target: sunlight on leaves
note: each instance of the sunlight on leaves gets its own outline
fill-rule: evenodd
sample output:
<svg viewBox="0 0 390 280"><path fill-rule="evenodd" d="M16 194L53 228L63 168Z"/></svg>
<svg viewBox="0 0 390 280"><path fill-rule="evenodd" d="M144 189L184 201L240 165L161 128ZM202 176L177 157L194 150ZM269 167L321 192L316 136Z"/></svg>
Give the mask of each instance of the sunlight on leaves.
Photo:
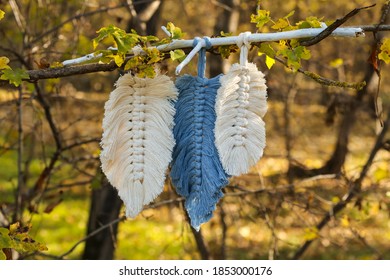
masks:
<svg viewBox="0 0 390 280"><path fill-rule="evenodd" d="M342 58L338 58L333 60L328 64L333 68L338 68L343 65L344 62Z"/></svg>
<svg viewBox="0 0 390 280"><path fill-rule="evenodd" d="M343 215L343 216L340 220L342 226L345 227L349 227L350 223L349 221L349 217L347 215Z"/></svg>
<svg viewBox="0 0 390 280"><path fill-rule="evenodd" d="M256 27L259 29L260 29L266 24L270 21L271 21L270 15L270 11L264 10L258 10L256 15L252 14L251 17L251 23L256 23Z"/></svg>
<svg viewBox="0 0 390 280"><path fill-rule="evenodd" d="M8 67L9 59L6 57L2 56L1 58L0 56L0 70L3 69L10 69L9 65Z"/></svg>
<svg viewBox="0 0 390 280"><path fill-rule="evenodd" d="M48 248L43 244L36 241L28 234L31 229L31 225L21 226L18 222L10 225L9 229L5 228L0 228L0 252L2 252L2 249L7 248L15 249L17 251L21 253L28 253L38 251L44 251ZM5 259L5 255L0 253L0 259Z"/></svg>
<svg viewBox="0 0 390 280"><path fill-rule="evenodd" d="M186 55L184 51L181 49L177 49L173 51L170 51L170 56L173 61L178 60L180 62L184 59Z"/></svg>
<svg viewBox="0 0 390 280"><path fill-rule="evenodd" d="M275 63L275 59L266 55L266 57L265 62L268 69L271 69L272 67Z"/></svg>
<svg viewBox="0 0 390 280"><path fill-rule="evenodd" d="M16 86L16 87L20 85L22 83L23 79L29 79L29 75L28 74L25 70L18 68L14 70L12 69L5 69L4 68L3 73L0 77L0 79L4 80L8 80L10 84L12 84Z"/></svg>
<svg viewBox="0 0 390 280"><path fill-rule="evenodd" d="M167 27L166 26L167 30L171 33L171 38L174 39L182 39L184 37L185 33L182 32L181 28L175 26L172 22L168 22Z"/></svg>
<svg viewBox="0 0 390 280"><path fill-rule="evenodd" d="M317 228L315 227L311 227L309 228L305 228L304 232L305 230L304 239L307 241L314 240L318 238L319 238L319 232Z"/></svg>
<svg viewBox="0 0 390 280"><path fill-rule="evenodd" d="M389 64L390 62L390 38L385 38L380 48L380 53L378 54L378 58L383 61L387 64Z"/></svg>

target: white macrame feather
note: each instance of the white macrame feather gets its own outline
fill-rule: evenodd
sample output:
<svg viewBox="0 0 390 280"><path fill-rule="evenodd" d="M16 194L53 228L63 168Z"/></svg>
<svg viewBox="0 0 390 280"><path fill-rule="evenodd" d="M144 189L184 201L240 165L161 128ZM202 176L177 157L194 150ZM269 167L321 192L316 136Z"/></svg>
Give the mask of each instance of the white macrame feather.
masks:
<svg viewBox="0 0 390 280"><path fill-rule="evenodd" d="M102 151L100 157L102 165L102 169L109 181L117 190L126 207L126 216L134 217L148 204L152 201L162 192L166 174L166 170L172 158L172 150L175 144L172 131L173 125L173 118L175 111L173 102L177 99L178 93L173 83L168 76L158 75L154 78L138 78L128 73L118 79L115 90L111 92L109 99L105 105L105 112L103 122Z"/></svg>
<svg viewBox="0 0 390 280"><path fill-rule="evenodd" d="M220 79L221 85L217 93L216 104L215 106L216 112L215 141L223 167L229 175L237 176L248 172L251 166L255 165L262 155L265 147L265 124L263 118L267 110L267 89L263 73L258 70L255 64L249 63L243 65L237 64L233 64L229 72Z"/></svg>

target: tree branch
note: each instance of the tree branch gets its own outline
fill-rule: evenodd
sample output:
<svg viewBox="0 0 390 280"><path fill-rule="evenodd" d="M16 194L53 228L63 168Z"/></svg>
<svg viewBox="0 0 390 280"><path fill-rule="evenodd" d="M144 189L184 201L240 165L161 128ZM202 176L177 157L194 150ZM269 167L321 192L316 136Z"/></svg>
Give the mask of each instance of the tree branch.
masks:
<svg viewBox="0 0 390 280"><path fill-rule="evenodd" d="M390 123L390 112L381 132L377 138L376 142L370 153L369 157L362 170L359 177L356 181L352 182L348 193L344 195L341 201L336 204L323 218L316 226L317 230L319 231L329 223L333 217L334 217L348 205L354 197L361 193L361 187L363 180L366 176L368 171L372 164L375 157L379 150L383 148L384 142L384 138L389 127ZM293 257L293 259L300 259L309 247L313 242L315 240L307 240L298 250Z"/></svg>
<svg viewBox="0 0 390 280"><path fill-rule="evenodd" d="M35 44L41 40L45 37L55 32L65 25L66 24L75 20L79 20L79 19L92 16L96 14L103 13L113 10L123 8L128 6L127 2L113 7L105 7L92 11L84 13L78 14L69 18L57 25L36 37L35 39L30 42L29 43L28 47ZM141 0L136 3L136 5L155 1L156 0Z"/></svg>
<svg viewBox="0 0 390 280"><path fill-rule="evenodd" d="M308 40L302 41L300 44L303 46L310 46L318 43L327 37L331 35L333 31L343 24L362 10L371 8L375 6L376 4L360 8L357 8L353 10L346 15L342 18L338 19L319 34L316 36Z"/></svg>
<svg viewBox="0 0 390 280"><path fill-rule="evenodd" d="M312 79L318 83L325 86L334 86L344 88L349 88L359 90L363 89L366 84L366 82L364 81L355 83L338 81L329 79L312 72L304 70L300 68L296 70L298 71L298 72L303 74L307 77ZM287 67L288 67L287 63L282 59L278 57L275 56L275 60L281 63Z"/></svg>

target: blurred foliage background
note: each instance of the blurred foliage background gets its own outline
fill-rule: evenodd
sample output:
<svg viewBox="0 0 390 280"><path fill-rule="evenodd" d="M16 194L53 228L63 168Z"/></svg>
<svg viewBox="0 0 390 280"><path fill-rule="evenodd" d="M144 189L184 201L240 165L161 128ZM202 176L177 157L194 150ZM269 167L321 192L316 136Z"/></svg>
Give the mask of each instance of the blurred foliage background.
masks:
<svg viewBox="0 0 390 280"><path fill-rule="evenodd" d="M301 68L333 80L353 82L367 81L367 86L360 91L321 85L300 73L294 73L278 62L269 70L254 48L249 57L267 76L269 108L265 120L267 132L267 145L264 156L249 174L232 178L210 222L203 225L199 233L189 227L182 203L168 180L163 194L134 220L124 220L122 204L115 191L105 180L101 172L99 159L101 130L104 103L121 71L93 73L23 84L17 89L2 83L0 90L0 226L7 228L12 224L31 225L28 231L31 238L46 245L47 251L5 252L13 258L32 259L287 259L295 258L314 259L390 259L390 175L389 133L381 133L390 104L389 66L382 64L376 69L371 65L373 51L387 32L367 32L364 38L328 38L318 44L309 47L312 55L310 60L302 62ZM0 0L0 9L6 12L0 24L0 55L11 59L10 65L31 70L44 68L51 64L93 52L92 40L100 28L112 24L128 31L133 28L140 34L166 36L159 27L171 21L186 33L186 37L219 35L220 31L236 34L245 31L256 32L256 26L250 22L250 15L256 12L257 0L161 0L92 0L88 1L40 0ZM361 0L288 0L262 1L261 8L270 11L274 18L280 18L295 10L290 21L297 22L310 16L331 20L342 17L353 9L375 3ZM345 25L370 25L380 23L386 1L378 0L375 7L362 11ZM208 54L209 77L228 70L229 64L238 61L237 53L224 61L219 55ZM159 67L173 77L177 63L166 59ZM192 62L184 71L193 75L196 70L196 62ZM384 113L378 119L374 104ZM275 32L266 26L261 32Z"/></svg>

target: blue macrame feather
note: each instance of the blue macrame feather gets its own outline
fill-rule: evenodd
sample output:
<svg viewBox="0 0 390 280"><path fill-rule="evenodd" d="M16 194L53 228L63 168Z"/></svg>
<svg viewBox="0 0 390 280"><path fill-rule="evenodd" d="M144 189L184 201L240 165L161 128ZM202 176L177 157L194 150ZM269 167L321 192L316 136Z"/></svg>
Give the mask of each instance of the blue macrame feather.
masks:
<svg viewBox="0 0 390 280"><path fill-rule="evenodd" d="M190 218L192 226L198 230L201 224L206 222L210 219L218 201L223 195L222 189L228 182L227 176L221 164L215 144L214 131L216 116L214 108L217 91L220 86L220 76L211 79L186 75L176 80L176 86L179 91L179 95L178 100L175 106L176 110L176 114L174 119L175 125L173 131L176 142L173 152L173 160L171 170L171 174L172 181L178 193L185 198L185 206Z"/></svg>

